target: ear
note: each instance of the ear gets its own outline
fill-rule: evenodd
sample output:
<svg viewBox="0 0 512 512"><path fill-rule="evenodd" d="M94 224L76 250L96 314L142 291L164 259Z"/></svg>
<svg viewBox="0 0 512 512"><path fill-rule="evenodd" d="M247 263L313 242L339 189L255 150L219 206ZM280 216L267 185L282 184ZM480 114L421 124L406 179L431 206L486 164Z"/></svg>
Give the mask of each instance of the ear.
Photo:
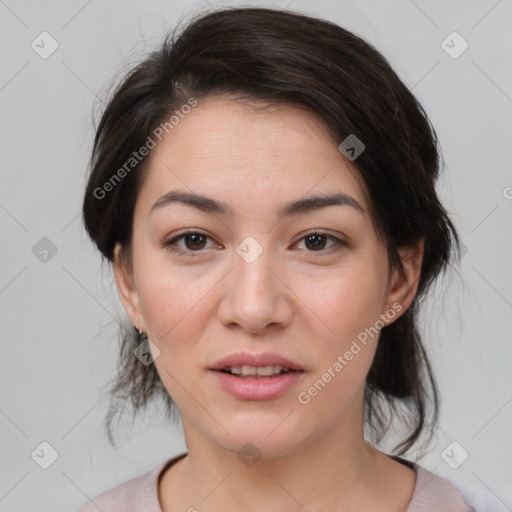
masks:
<svg viewBox="0 0 512 512"><path fill-rule="evenodd" d="M139 296L134 283L133 273L129 267L128 262L122 260L121 255L121 245L117 243L114 250L113 266L113 270L116 283L121 302L133 325L145 332L144 322L140 311Z"/></svg>
<svg viewBox="0 0 512 512"><path fill-rule="evenodd" d="M398 250L402 263L403 271L395 270L390 280L390 284L388 296L387 310L392 309L399 312L404 312L408 309L416 295L421 274L421 269L424 251L424 241L422 238L416 245L398 248ZM385 323L388 324L397 319L401 315L393 315L393 319Z"/></svg>

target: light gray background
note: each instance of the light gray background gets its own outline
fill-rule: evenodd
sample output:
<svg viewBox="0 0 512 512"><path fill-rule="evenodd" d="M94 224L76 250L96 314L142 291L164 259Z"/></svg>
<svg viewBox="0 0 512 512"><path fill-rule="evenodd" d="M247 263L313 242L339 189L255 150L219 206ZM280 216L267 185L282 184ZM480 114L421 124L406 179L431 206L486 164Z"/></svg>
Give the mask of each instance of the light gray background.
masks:
<svg viewBox="0 0 512 512"><path fill-rule="evenodd" d="M102 387L114 374L117 355L116 320L124 316L111 275L83 231L80 210L93 134L91 115L93 102L105 101L114 76L162 40L163 33L184 15L209 7L206 3L160 1L42 1L0 0L0 43L2 48L0 74L1 183L0 194L1 257L0 276L1 351L0 367L0 511L73 511L96 494L145 471L186 449L180 428L164 425L157 417L139 421L132 430L126 429L119 451L109 448L102 426L108 402ZM423 328L442 394L442 415L436 442L420 464L460 486L478 510L512 510L512 342L512 277L511 262L512 177L511 173L512 79L511 0L453 1L368 1L297 0L254 5L286 6L332 20L366 38L384 54L424 106L440 137L448 168L438 188L460 232L466 251L459 270L445 283L449 290L428 303ZM30 456L43 440L51 444L60 456L48 469L41 469ZM42 31L48 31L60 46L48 59L42 59L30 46ZM470 455L458 469L452 469L440 455L453 440L460 444ZM440 43L455 30L469 43L469 48L455 60L445 52ZM31 250L43 236L49 238L58 250L44 263Z"/></svg>

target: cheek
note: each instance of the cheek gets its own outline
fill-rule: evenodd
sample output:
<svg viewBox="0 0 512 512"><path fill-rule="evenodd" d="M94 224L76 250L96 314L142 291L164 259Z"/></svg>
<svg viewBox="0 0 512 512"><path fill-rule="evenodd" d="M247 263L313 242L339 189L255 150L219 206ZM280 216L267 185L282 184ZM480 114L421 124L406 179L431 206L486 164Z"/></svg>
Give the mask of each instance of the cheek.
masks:
<svg viewBox="0 0 512 512"><path fill-rule="evenodd" d="M148 328L149 337L159 349L159 354L155 361L155 365L166 390L179 407L193 407L189 392L201 385L200 380L204 371L205 336L204 332L212 316L212 299L219 276L193 271L192 267L185 272L149 262L140 267L138 287L140 299L140 308Z"/></svg>
<svg viewBox="0 0 512 512"><path fill-rule="evenodd" d="M151 335L162 343L185 338L194 339L194 334L203 320L199 321L206 313L210 297L220 276L211 272L203 272L197 267L180 268L163 265L160 260L142 264L138 277L138 288L140 300L140 308L143 316L151 330Z"/></svg>
<svg viewBox="0 0 512 512"><path fill-rule="evenodd" d="M321 379L320 389L325 382L325 388L322 392L325 399L331 399L348 394L364 382L375 353L379 336L379 319L382 312L383 280L378 271L365 266L364 271L340 272L313 293L308 294L307 306L320 318L318 336L311 357L318 363L313 380Z"/></svg>
<svg viewBox="0 0 512 512"><path fill-rule="evenodd" d="M383 312L382 308L384 303L384 279L376 269L366 266L365 268L348 270L344 269L330 275L320 286L313 287L309 286L301 292L307 299L304 304L318 315L327 328L323 329L327 336L322 336L326 340L330 338L339 344L347 343L365 329L373 326Z"/></svg>
<svg viewBox="0 0 512 512"><path fill-rule="evenodd" d="M374 357L379 337L379 331L375 326L381 312L381 296L378 289L379 280L372 277L369 273L358 275L354 274L331 281L329 285L324 287L322 293L310 295L308 306L315 311L329 329L322 329L325 334L317 337L311 356L316 363L315 368L307 382L299 391L301 395L297 396L298 403L311 411L318 411L318 415L325 415L325 410L330 410L332 418L338 418L346 412L355 398L362 391L370 367Z"/></svg>

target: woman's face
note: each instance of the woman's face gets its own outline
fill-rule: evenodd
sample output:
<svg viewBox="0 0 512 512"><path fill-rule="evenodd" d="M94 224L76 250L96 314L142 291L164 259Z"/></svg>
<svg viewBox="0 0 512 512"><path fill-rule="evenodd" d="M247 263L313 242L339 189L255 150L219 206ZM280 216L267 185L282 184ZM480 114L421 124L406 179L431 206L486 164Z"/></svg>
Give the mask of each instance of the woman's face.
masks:
<svg viewBox="0 0 512 512"><path fill-rule="evenodd" d="M267 456L284 454L334 435L361 435L364 383L377 346L378 328L393 321L407 308L415 293L415 273L408 280L390 277L386 249L373 228L363 190L354 166L327 135L321 123L313 114L291 107L257 112L250 107L223 98L200 103L151 151L147 178L138 196L133 225L133 276L114 267L121 298L133 324L147 332L152 344L156 367L168 392L181 411L186 433L236 453L249 441ZM270 353L293 361L302 371L283 377L247 380L212 370L217 362L235 352L258 356ZM171 192L195 197L189 202L160 199ZM339 195L337 201L302 203L310 197ZM285 208L299 201L303 207ZM189 230L196 235L178 238Z"/></svg>

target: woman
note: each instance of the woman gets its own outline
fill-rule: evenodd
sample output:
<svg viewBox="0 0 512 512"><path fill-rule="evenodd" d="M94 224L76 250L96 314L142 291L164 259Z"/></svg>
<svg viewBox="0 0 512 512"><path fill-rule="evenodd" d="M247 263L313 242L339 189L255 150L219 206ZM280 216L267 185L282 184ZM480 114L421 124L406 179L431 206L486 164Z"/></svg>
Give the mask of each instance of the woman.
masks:
<svg viewBox="0 0 512 512"><path fill-rule="evenodd" d="M171 512L179 510L329 510L390 512L427 510L453 512L473 510L454 485L402 457L437 420L438 404L436 384L417 329L418 302L458 249L458 236L434 189L440 163L436 134L421 106L374 47L333 23L288 11L260 8L233 8L202 15L127 74L108 105L97 128L83 210L86 229L103 256L112 264L120 298L135 330L123 334L120 371L113 389L113 398L128 397L137 412L158 396L163 397L167 412L181 412L187 451L147 473L104 492L80 510ZM410 431L390 456L376 448L392 419Z"/></svg>

